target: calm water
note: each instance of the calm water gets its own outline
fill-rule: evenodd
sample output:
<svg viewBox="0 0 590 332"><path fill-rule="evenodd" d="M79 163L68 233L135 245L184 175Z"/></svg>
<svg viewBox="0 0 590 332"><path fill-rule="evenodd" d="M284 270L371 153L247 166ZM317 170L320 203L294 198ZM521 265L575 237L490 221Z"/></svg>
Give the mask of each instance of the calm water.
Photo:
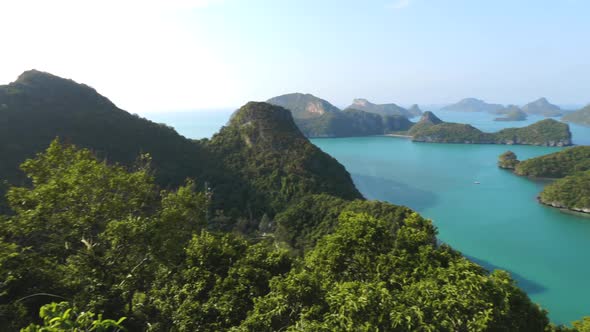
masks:
<svg viewBox="0 0 590 332"><path fill-rule="evenodd" d="M544 184L515 176L496 167L497 156L510 148L522 159L559 151L555 148L523 146L468 145L414 143L405 139L385 137L364 137L360 138L315 139L311 141L341 162L351 174L358 188L367 198L382 200L411 207L432 220L439 229L439 239L461 251L467 256L490 269L499 268L510 271L535 302L549 310L551 319L556 323L566 323L590 314L590 288L588 281L590 272L590 219L567 214L542 206L534 199ZM208 137L229 119L230 111L210 117L203 113L163 116L156 120L175 126L180 133L191 138ZM510 126L524 126L540 119L534 117L524 122L494 122L491 114L474 113L435 112L442 120L469 123L485 131L493 131ZM590 144L590 128L572 126L575 144Z"/></svg>

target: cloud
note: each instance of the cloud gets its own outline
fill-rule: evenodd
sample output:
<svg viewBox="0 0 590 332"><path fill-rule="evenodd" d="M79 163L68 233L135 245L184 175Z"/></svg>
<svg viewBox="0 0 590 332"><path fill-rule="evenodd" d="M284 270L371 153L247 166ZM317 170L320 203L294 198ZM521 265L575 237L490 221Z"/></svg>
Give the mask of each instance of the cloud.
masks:
<svg viewBox="0 0 590 332"><path fill-rule="evenodd" d="M395 1L387 5L386 7L391 9L398 10L406 8L411 5L412 0L395 0Z"/></svg>

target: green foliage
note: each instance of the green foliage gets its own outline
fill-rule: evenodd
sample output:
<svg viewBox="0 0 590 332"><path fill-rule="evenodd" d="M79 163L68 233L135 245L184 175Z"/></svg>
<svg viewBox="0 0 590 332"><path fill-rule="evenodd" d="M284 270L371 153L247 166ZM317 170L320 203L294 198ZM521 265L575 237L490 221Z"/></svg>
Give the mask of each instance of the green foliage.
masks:
<svg viewBox="0 0 590 332"><path fill-rule="evenodd" d="M509 128L501 130L494 134L496 141L505 144L522 144L533 145L556 146L562 146L571 145L571 134L568 125L553 119L545 119L522 128Z"/></svg>
<svg viewBox="0 0 590 332"><path fill-rule="evenodd" d="M590 317L584 317L582 320L576 321L572 323L573 327L575 328L577 332L590 332Z"/></svg>
<svg viewBox="0 0 590 332"><path fill-rule="evenodd" d="M583 171L567 176L548 185L544 188L540 195L540 200L544 203L557 207L566 208L577 211L590 212L590 171Z"/></svg>
<svg viewBox="0 0 590 332"><path fill-rule="evenodd" d="M98 332L119 331L124 331L125 329L122 325L125 317L116 320L110 319L103 319L101 314L97 315L91 312L75 313L68 302L61 302L59 303L51 303L41 307L39 316L43 321L43 326L32 324L25 328L21 329L21 332L62 332L70 331L74 332L81 331L94 331Z"/></svg>
<svg viewBox="0 0 590 332"><path fill-rule="evenodd" d="M515 153L511 151L507 151L500 155L499 158L498 163L498 167L506 169L515 169L516 167L520 162L517 157Z"/></svg>
<svg viewBox="0 0 590 332"><path fill-rule="evenodd" d="M14 326L15 322L24 323L33 319L32 313L48 300L56 297L72 299L84 309L115 316L129 314L128 326L140 325L145 314L137 314L133 300L150 289L154 274L161 264L175 265L184 262L184 249L194 233L207 225L206 217L208 194L195 192L192 182L174 192L158 192L147 164L143 161L135 170L129 171L119 166L111 166L99 161L87 150L79 150L72 146L63 146L55 140L45 152L26 162L22 166L31 180L32 187L12 187L8 196L14 215L2 218L2 240L0 244L0 312L9 314L0 316L6 326Z"/></svg>
<svg viewBox="0 0 590 332"><path fill-rule="evenodd" d="M254 298L265 295L269 290L269 281L272 277L284 274L291 269L291 260L286 249L276 248L272 242L265 241L252 245L230 234L212 234L204 231L199 235L195 235L186 250L187 256L185 267L178 272L171 270L160 270L150 293L154 306L160 314L157 321L152 324L156 330L165 330L176 329L182 331L214 331L225 330L240 323L252 308Z"/></svg>
<svg viewBox="0 0 590 332"><path fill-rule="evenodd" d="M590 146L576 146L565 150L542 156L525 160L520 163L516 169L518 175L539 177L556 178L560 178L583 171L590 170Z"/></svg>
<svg viewBox="0 0 590 332"><path fill-rule="evenodd" d="M303 266L292 270L286 276L272 279L270 293L255 301L254 311L242 322L239 330L272 331L276 330L353 331L378 331L383 330L414 331L543 331L548 324L545 314L528 300L525 294L517 288L505 272L496 272L490 275L446 246L437 247L435 243L435 231L430 222L413 214L404 219L397 231L391 223L364 213L343 212L333 234L326 235L313 250L306 254Z"/></svg>

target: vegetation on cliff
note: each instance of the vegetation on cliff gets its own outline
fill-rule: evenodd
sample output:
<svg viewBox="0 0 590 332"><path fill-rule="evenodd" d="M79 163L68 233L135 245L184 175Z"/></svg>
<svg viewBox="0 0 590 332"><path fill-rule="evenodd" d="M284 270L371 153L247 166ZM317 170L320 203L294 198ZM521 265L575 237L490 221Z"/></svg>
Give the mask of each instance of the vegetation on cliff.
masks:
<svg viewBox="0 0 590 332"><path fill-rule="evenodd" d="M516 169L516 174L526 176L553 178L561 178L582 171L590 170L590 146L576 146L561 151L538 157L525 160L520 163Z"/></svg>
<svg viewBox="0 0 590 332"><path fill-rule="evenodd" d="M580 212L590 213L590 146L578 146L554 153L522 161L515 169L515 173L519 175L552 178L556 178L557 180L546 186L540 194L539 199L542 203L555 207L567 209Z"/></svg>
<svg viewBox="0 0 590 332"><path fill-rule="evenodd" d="M584 171L582 172L578 172L558 180L546 186L540 194L539 198L542 203L556 207L569 209L574 211L590 213L590 171Z"/></svg>
<svg viewBox="0 0 590 332"><path fill-rule="evenodd" d="M515 169L516 167L520 162L517 157L515 153L511 151L507 151L500 155L499 158L498 163L498 167L506 169Z"/></svg>

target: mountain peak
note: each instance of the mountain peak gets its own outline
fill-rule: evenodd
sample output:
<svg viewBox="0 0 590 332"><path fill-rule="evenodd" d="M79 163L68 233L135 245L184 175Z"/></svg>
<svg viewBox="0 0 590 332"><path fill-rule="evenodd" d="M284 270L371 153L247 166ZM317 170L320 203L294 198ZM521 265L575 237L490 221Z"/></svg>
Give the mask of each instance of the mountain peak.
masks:
<svg viewBox="0 0 590 332"><path fill-rule="evenodd" d="M533 114L542 115L548 117L552 117L561 115L562 113L561 109L557 105L551 104L546 98L542 97L521 107L523 111L529 114Z"/></svg>
<svg viewBox="0 0 590 332"><path fill-rule="evenodd" d="M356 98L354 99L353 100L353 105L360 106L365 106L373 104L366 99L362 98Z"/></svg>
<svg viewBox="0 0 590 332"><path fill-rule="evenodd" d="M443 121L439 118L432 112L428 111L424 112L420 119L418 123L427 123L436 125L437 124L443 123Z"/></svg>
<svg viewBox="0 0 590 332"><path fill-rule="evenodd" d="M268 145L274 148L285 148L284 142L296 142L292 139L305 139L303 135L296 126L290 111L280 106L273 105L265 102L249 102L234 113L231 117L228 127L234 128L240 132L242 137L248 146L263 144Z"/></svg>
<svg viewBox="0 0 590 332"><path fill-rule="evenodd" d="M340 110L327 101L311 94L295 93L291 93L271 98L266 103L283 107L291 112L294 118L302 119L318 117L326 113L337 112Z"/></svg>

